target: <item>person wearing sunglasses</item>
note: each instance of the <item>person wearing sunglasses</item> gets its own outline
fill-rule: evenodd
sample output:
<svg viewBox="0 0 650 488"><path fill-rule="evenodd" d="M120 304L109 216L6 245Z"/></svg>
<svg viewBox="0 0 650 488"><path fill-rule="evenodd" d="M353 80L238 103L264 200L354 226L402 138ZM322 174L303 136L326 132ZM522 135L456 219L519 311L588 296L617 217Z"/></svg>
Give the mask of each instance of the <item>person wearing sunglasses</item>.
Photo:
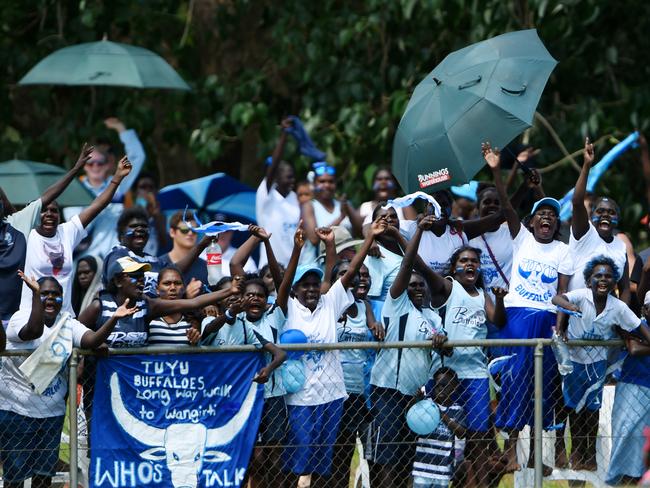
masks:
<svg viewBox="0 0 650 488"><path fill-rule="evenodd" d="M187 224L188 223L195 227L197 224L192 217L188 217L187 223L183 221L183 211L178 211L171 216L169 223L169 235L171 239L173 247L169 252L159 257L159 261L166 267L175 265L188 256L196 246L197 242L197 234L191 231ZM185 293L188 298L192 298L200 292L203 285L208 283L206 261L200 257L193 261L189 268L181 275L186 288Z"/></svg>
<svg viewBox="0 0 650 488"><path fill-rule="evenodd" d="M103 259L118 242L118 237L115 231L115 223L123 209L124 196L133 185L142 170L146 157L144 149L135 131L131 129L127 129L124 123L116 117L110 117L104 120L105 127L117 133L123 145L123 150L131 162L133 168L129 176L121 182L114 195L109 206L97 217L88 231L90 238L90 244L83 254L97 256ZM84 166L85 175L80 178L82 185L91 193L96 196L102 193L110 183L110 176L114 170L116 162L115 153L110 143L98 140ZM85 207L67 207L64 211L64 216L67 222L82 211Z"/></svg>
<svg viewBox="0 0 650 488"><path fill-rule="evenodd" d="M320 241L315 229L323 227L343 226L352 234L357 237L362 237L362 220L358 211L349 203L345 197L339 200L335 198L337 186L336 181L336 169L323 161L313 163L314 183L314 199L304 204L302 208L305 232L310 244L303 254L302 261L307 262L311 256L305 255L305 253L313 253L315 261L316 247Z"/></svg>

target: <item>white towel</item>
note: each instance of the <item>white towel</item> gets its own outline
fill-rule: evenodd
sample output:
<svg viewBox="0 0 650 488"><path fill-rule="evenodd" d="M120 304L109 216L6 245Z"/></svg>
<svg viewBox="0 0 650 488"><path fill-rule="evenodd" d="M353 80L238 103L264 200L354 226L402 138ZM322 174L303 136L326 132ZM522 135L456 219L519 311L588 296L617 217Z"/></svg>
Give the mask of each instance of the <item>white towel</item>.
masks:
<svg viewBox="0 0 650 488"><path fill-rule="evenodd" d="M71 319L69 312L63 312L53 327L50 334L33 352L21 365L19 368L30 383L32 387L38 394L42 394L46 390L57 375L65 366L71 354L73 346L73 341Z"/></svg>
<svg viewBox="0 0 650 488"><path fill-rule="evenodd" d="M396 198L388 201L386 205L382 207L384 209L391 208L404 208L414 203L418 199L422 199L432 204L436 218L440 218L442 214L442 209L434 197L421 191L419 191L406 195L405 196Z"/></svg>

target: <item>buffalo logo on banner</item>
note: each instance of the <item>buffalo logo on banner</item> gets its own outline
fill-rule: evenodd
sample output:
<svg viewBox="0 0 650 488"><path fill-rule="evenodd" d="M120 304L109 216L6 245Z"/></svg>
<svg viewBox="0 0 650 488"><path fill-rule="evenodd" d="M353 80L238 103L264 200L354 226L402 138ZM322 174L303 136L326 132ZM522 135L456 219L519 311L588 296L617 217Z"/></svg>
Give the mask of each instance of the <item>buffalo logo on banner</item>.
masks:
<svg viewBox="0 0 650 488"><path fill-rule="evenodd" d="M114 357L100 360L98 364L91 429L91 486L104 488L133 487L170 487L181 488L236 487L242 484L259 425L263 403L263 387L251 381L264 360L260 353L227 353L219 354Z"/></svg>

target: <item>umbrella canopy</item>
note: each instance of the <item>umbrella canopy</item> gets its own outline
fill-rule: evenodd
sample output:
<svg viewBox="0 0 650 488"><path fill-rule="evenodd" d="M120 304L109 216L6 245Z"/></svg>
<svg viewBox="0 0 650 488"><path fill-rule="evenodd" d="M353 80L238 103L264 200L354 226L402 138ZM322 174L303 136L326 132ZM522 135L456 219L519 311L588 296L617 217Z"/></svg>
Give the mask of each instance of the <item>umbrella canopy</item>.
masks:
<svg viewBox="0 0 650 488"><path fill-rule="evenodd" d="M461 185L471 180L484 164L480 143L489 140L493 146L503 147L524 130L530 126L538 103L549 76L557 63L543 45L535 30L525 30L505 34L472 45L450 54L416 87L399 124L393 146L393 172L406 193L422 190L431 193L453 185Z"/></svg>
<svg viewBox="0 0 650 488"><path fill-rule="evenodd" d="M0 183L10 202L15 205L25 205L40 197L45 190L65 175L66 170L55 165L37 162L21 160L12 160L0 163ZM61 207L72 206L88 206L95 197L75 178L57 200Z"/></svg>
<svg viewBox="0 0 650 488"><path fill-rule="evenodd" d="M191 90L187 84L162 57L144 48L104 40L97 42L80 44L60 49L49 55L32 68L19 82L20 85L52 84L57 85L103 85L142 88L157 88L181 90Z"/></svg>
<svg viewBox="0 0 650 488"><path fill-rule="evenodd" d="M249 222L255 222L255 193L252 188L229 176L224 173L216 173L212 175L167 186L161 189L158 194L158 198L162 211L182 210L188 208L210 213L223 213L235 218L245 220Z"/></svg>

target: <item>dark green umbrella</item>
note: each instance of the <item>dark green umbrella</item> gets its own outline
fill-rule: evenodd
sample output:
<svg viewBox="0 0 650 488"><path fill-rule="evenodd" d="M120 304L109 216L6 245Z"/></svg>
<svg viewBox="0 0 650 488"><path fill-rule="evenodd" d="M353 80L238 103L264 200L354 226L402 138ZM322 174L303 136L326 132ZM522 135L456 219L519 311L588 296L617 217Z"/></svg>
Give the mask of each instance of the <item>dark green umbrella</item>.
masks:
<svg viewBox="0 0 650 488"><path fill-rule="evenodd" d="M19 82L20 85L95 85L118 86L141 88L157 88L181 90L191 90L187 84L164 59L147 49L103 40L98 42L80 44L60 49L49 55L32 68Z"/></svg>
<svg viewBox="0 0 650 488"><path fill-rule="evenodd" d="M450 54L416 87L401 120L395 137L393 151L393 172L406 193L422 190L431 193L450 186L466 184L485 165L481 153L481 142L490 141L493 146L503 147L532 124L534 113L549 76L557 63L543 45L535 30L525 30L504 34L472 45Z"/></svg>
<svg viewBox="0 0 650 488"><path fill-rule="evenodd" d="M67 171L61 167L44 163L21 160L11 160L0 163L0 185L6 194L10 202L15 205L25 205L38 198L46 189L64 176ZM92 194L84 188L78 180L74 179L57 200L61 207L72 206L88 206L94 198Z"/></svg>

